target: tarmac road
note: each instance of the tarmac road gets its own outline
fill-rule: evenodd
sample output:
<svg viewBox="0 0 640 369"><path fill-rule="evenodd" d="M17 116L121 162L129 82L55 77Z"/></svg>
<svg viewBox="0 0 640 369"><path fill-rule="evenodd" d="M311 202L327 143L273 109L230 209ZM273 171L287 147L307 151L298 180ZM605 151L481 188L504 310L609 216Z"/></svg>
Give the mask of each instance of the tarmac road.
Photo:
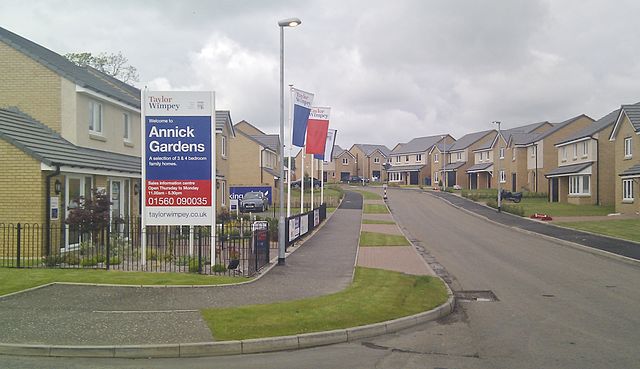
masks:
<svg viewBox="0 0 640 369"><path fill-rule="evenodd" d="M193 359L146 360L51 359L6 357L8 367L95 368L169 368L178 367L203 368L528 368L639 368L640 314L640 266L593 254L548 239L499 226L455 208L426 193L389 189L389 204L396 218L411 239L416 240L433 267L451 281L454 291L491 290L499 300L494 302L460 302L455 313L446 318L394 334L386 335L364 341L290 352L229 357Z"/></svg>

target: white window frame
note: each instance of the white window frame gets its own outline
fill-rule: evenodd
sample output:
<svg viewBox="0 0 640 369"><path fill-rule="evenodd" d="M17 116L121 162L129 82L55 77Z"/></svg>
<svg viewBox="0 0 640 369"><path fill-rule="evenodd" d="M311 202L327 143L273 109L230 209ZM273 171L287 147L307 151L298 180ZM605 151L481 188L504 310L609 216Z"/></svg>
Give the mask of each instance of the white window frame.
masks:
<svg viewBox="0 0 640 369"><path fill-rule="evenodd" d="M92 134L103 135L103 104L93 100L89 102L89 123L88 121L89 132ZM97 112L95 111L97 107Z"/></svg>
<svg viewBox="0 0 640 369"><path fill-rule="evenodd" d="M514 147L512 147L512 161L515 161L516 159L516 148Z"/></svg>
<svg viewBox="0 0 640 369"><path fill-rule="evenodd" d="M378 164L379 162L380 164L380 158L378 157L374 157L374 163Z"/></svg>
<svg viewBox="0 0 640 369"><path fill-rule="evenodd" d="M396 163L399 163L401 161L401 157L400 156L396 156Z"/></svg>
<svg viewBox="0 0 640 369"><path fill-rule="evenodd" d="M505 148L503 147L502 146L499 150L499 157L500 159L504 159L505 155Z"/></svg>
<svg viewBox="0 0 640 369"><path fill-rule="evenodd" d="M220 181L221 187L220 185L221 191L221 204L222 206L226 206L226 200L227 196L225 195L226 193L226 181Z"/></svg>
<svg viewBox="0 0 640 369"><path fill-rule="evenodd" d="M623 185L623 202L628 202L626 203L634 202L634 179L623 179L622 183Z"/></svg>
<svg viewBox="0 0 640 369"><path fill-rule="evenodd" d="M224 158L228 157L227 156L227 143L226 136L222 135L221 136L221 156Z"/></svg>
<svg viewBox="0 0 640 369"><path fill-rule="evenodd" d="M416 160L417 162L421 162L422 160L422 155L420 154L416 154Z"/></svg>
<svg viewBox="0 0 640 369"><path fill-rule="evenodd" d="M588 157L589 153L589 141L583 141L582 144L582 157L584 158Z"/></svg>
<svg viewBox="0 0 640 369"><path fill-rule="evenodd" d="M461 161L462 159L462 154L463 153L459 152L457 153L456 154L456 161Z"/></svg>
<svg viewBox="0 0 640 369"><path fill-rule="evenodd" d="M632 158L633 155L632 150L632 137L626 137L624 140L624 158L627 159Z"/></svg>
<svg viewBox="0 0 640 369"><path fill-rule="evenodd" d="M577 159L578 155L578 147L577 143L572 145L573 147L573 158L574 160Z"/></svg>
<svg viewBox="0 0 640 369"><path fill-rule="evenodd" d="M479 152L479 160L480 162L484 160L483 156L484 152Z"/></svg>
<svg viewBox="0 0 640 369"><path fill-rule="evenodd" d="M499 179L500 183L506 183L506 174L505 170L500 170L499 173Z"/></svg>
<svg viewBox="0 0 640 369"><path fill-rule="evenodd" d="M434 153L433 157L434 159L434 163L438 163L439 161L439 155L438 153Z"/></svg>
<svg viewBox="0 0 640 369"><path fill-rule="evenodd" d="M348 159L349 158L342 158L342 163L343 165L347 165L349 164Z"/></svg>
<svg viewBox="0 0 640 369"><path fill-rule="evenodd" d="M132 143L131 136L131 124L130 115L127 113L123 113L123 140L128 143Z"/></svg>
<svg viewBox="0 0 640 369"><path fill-rule="evenodd" d="M530 146L531 150L530 149L531 153L530 155L532 158L535 157L535 146Z"/></svg>
<svg viewBox="0 0 640 369"><path fill-rule="evenodd" d="M409 162L409 155L405 155L405 162Z"/></svg>
<svg viewBox="0 0 640 369"><path fill-rule="evenodd" d="M561 149L561 159L564 163L567 159L567 153L566 146L563 146Z"/></svg>
<svg viewBox="0 0 640 369"><path fill-rule="evenodd" d="M576 195L585 196L590 195L590 181L591 175L585 174L583 175L577 175L569 176L569 195Z"/></svg>

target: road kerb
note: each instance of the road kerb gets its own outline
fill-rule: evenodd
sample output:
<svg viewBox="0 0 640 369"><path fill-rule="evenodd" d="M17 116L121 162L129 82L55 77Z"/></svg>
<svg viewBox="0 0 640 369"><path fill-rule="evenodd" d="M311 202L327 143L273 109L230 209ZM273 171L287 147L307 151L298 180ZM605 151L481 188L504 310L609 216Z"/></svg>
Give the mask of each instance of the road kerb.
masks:
<svg viewBox="0 0 640 369"><path fill-rule="evenodd" d="M57 357L111 357L111 358L115 356L115 346L50 346L50 352L48 356Z"/></svg>
<svg viewBox="0 0 640 369"><path fill-rule="evenodd" d="M166 344L164 345L133 345L115 346L115 352L114 357L123 358L175 358L180 356L180 344Z"/></svg>
<svg viewBox="0 0 640 369"><path fill-rule="evenodd" d="M303 334L298 335L299 348L304 348L328 345L332 344L341 343L347 342L348 338L347 330L343 329L338 329L340 330L336 330Z"/></svg>
<svg viewBox="0 0 640 369"><path fill-rule="evenodd" d="M32 356L50 356L50 345L42 345L8 344L0 343L0 355Z"/></svg>
<svg viewBox="0 0 640 369"><path fill-rule="evenodd" d="M299 349L298 335L293 336L285 336L266 338L243 340L242 343L242 354L268 352Z"/></svg>
<svg viewBox="0 0 640 369"><path fill-rule="evenodd" d="M221 341L219 342L187 343L180 345L180 357L203 357L212 356L235 355L242 353L242 341Z"/></svg>

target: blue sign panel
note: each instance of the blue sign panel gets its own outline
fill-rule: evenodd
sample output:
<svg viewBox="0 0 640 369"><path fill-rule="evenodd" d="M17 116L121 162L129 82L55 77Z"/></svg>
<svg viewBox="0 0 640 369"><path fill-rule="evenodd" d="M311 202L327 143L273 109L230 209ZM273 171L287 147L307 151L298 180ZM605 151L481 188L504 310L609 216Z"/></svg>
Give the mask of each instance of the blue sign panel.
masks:
<svg viewBox="0 0 640 369"><path fill-rule="evenodd" d="M256 186L254 187L230 187L229 192L230 190L230 199L235 200L241 200L245 193L250 192L262 192L268 199L269 204L272 205L272 188L269 186Z"/></svg>

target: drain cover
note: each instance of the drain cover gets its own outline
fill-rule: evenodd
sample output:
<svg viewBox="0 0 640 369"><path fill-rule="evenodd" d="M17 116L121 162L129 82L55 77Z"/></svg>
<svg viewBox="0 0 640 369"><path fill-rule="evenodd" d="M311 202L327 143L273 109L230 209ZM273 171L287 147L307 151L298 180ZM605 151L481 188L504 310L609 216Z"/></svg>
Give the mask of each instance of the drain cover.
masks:
<svg viewBox="0 0 640 369"><path fill-rule="evenodd" d="M498 297L492 292L494 291L487 290L483 291L458 291L454 293L455 297L460 301L471 301L486 302L490 302L499 301Z"/></svg>

